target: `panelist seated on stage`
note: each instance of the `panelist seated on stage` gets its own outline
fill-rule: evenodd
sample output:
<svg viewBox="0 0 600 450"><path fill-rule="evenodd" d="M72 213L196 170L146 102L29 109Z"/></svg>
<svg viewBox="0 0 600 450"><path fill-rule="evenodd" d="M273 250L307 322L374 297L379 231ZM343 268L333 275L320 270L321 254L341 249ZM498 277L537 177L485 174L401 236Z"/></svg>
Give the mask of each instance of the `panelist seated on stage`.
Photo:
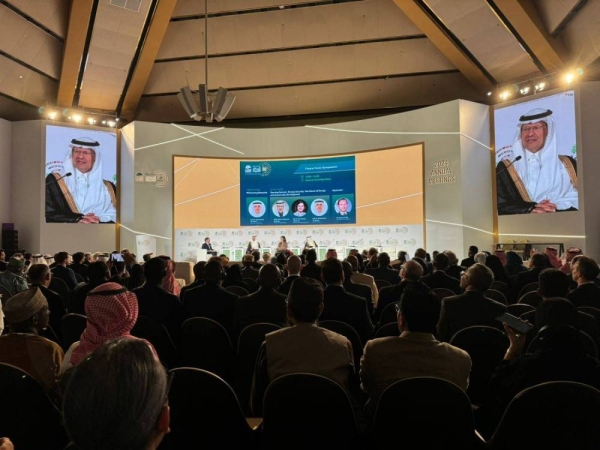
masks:
<svg viewBox="0 0 600 450"><path fill-rule="evenodd" d="M214 255L212 256L217 256L217 251L213 249L211 242L209 237L206 237L203 244L201 248L207 251L207 254Z"/></svg>
<svg viewBox="0 0 600 450"><path fill-rule="evenodd" d="M257 236L253 235L247 246L246 253L247 254L252 254L254 250L259 250L261 249L261 245L259 241L257 240Z"/></svg>
<svg viewBox="0 0 600 450"><path fill-rule="evenodd" d="M288 250L288 246L287 242L286 237L282 235L280 238L280 240L277 246L277 252L284 252Z"/></svg>
<svg viewBox="0 0 600 450"><path fill-rule="evenodd" d="M65 176L57 172L50 173L46 178L46 200L45 213L47 222L92 224L90 223L116 223L116 207L117 201L115 184L103 179L102 160L102 154L99 143L89 138L78 138L72 140L64 165Z"/></svg>

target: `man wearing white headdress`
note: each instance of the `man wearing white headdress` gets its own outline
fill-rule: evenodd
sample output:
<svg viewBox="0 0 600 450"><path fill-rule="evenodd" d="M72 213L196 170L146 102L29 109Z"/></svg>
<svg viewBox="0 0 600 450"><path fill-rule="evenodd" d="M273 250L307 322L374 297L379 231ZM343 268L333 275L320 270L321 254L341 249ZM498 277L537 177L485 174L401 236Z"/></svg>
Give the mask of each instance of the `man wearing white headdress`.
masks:
<svg viewBox="0 0 600 450"><path fill-rule="evenodd" d="M551 110L535 108L519 118L517 136L512 146L512 159L504 159L496 166L498 215L532 213L541 213L578 210L578 190L576 160L569 156L558 153L555 126Z"/></svg>
<svg viewBox="0 0 600 450"><path fill-rule="evenodd" d="M64 163L65 176L55 171L46 177L46 222L91 223L116 222L116 189L114 184L102 178L102 155L99 148L100 144L92 139L84 137L71 140L70 148Z"/></svg>

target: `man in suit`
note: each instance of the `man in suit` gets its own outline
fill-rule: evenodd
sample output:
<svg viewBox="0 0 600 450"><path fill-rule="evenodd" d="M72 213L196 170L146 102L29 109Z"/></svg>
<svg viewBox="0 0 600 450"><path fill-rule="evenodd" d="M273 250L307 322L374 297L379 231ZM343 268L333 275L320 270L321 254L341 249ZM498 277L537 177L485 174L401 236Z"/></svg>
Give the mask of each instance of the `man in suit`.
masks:
<svg viewBox="0 0 600 450"><path fill-rule="evenodd" d="M68 267L69 254L66 252L60 252L55 255L55 259L56 265L52 270L52 275L55 277L60 279L65 282L70 290L72 290L76 287L78 283L73 270Z"/></svg>
<svg viewBox="0 0 600 450"><path fill-rule="evenodd" d="M87 296L87 294L98 286L107 282L110 277L110 271L106 263L102 261L95 261L88 266L88 282L79 284L71 293L67 309L69 313L73 313L86 315L85 308L85 303Z"/></svg>
<svg viewBox="0 0 600 450"><path fill-rule="evenodd" d="M442 308L438 328L438 338L444 342L448 342L458 331L471 326L482 325L500 328L501 324L495 318L507 311L507 306L486 297L483 293L491 287L494 278L491 270L483 264L474 264L462 275L460 287L466 292L460 295L445 298L442 302Z"/></svg>
<svg viewBox="0 0 600 450"><path fill-rule="evenodd" d="M321 263L321 276L326 285L324 301L324 310L321 317L322 320L336 320L344 322L353 327L363 342L371 338L373 331L373 326L369 314L366 300L365 299L350 293L345 290L343 286L344 276L342 263L338 260L334 258L330 258Z"/></svg>
<svg viewBox="0 0 600 450"><path fill-rule="evenodd" d="M286 326L286 296L277 291L281 281L280 269L275 264L264 264L259 273L259 283L260 287L258 291L247 296L241 297L236 300L234 307L233 321L234 339L238 336L241 331L248 325L261 322L272 323L281 326Z"/></svg>
<svg viewBox="0 0 600 450"><path fill-rule="evenodd" d="M256 239L258 237L255 235L253 235L250 240L247 247L246 254L251 254L256 250L260 250L261 246L260 242Z"/></svg>
<svg viewBox="0 0 600 450"><path fill-rule="evenodd" d="M281 294L288 295L293 282L299 278L300 278L300 273L302 266L301 259L296 255L291 255L287 260L286 267L288 274L287 278L284 281L280 286L278 290Z"/></svg>
<svg viewBox="0 0 600 450"><path fill-rule="evenodd" d="M356 253L350 255L345 259L352 266L352 271L351 282L357 284L361 284L370 287L374 306L378 306L377 305L379 298L379 294L377 286L375 283L373 276L360 272L360 262L362 262L362 257L355 255L359 251L355 251Z"/></svg>
<svg viewBox="0 0 600 450"><path fill-rule="evenodd" d="M389 267L390 263L390 258L388 253L384 252L378 254L378 268L370 268L366 270L367 275L372 275L375 280L383 280L387 281L392 284L396 284L400 281L399 276L399 272Z"/></svg>
<svg viewBox="0 0 600 450"><path fill-rule="evenodd" d="M469 247L468 252L468 258L466 258L462 260L460 265L466 268L467 268L475 264L475 260L474 257L479 251L477 246L473 245Z"/></svg>
<svg viewBox="0 0 600 450"><path fill-rule="evenodd" d="M445 271L446 275L450 276L460 281L461 273L467 268L457 264L459 263L456 254L453 252L448 250L443 252L448 257L449 261L449 265Z"/></svg>
<svg viewBox="0 0 600 450"><path fill-rule="evenodd" d="M302 268L301 273L301 277L309 277L321 281L321 267L317 263L317 254L315 249L309 249L306 254L306 265Z"/></svg>
<svg viewBox="0 0 600 450"><path fill-rule="evenodd" d="M400 272L401 282L395 285L382 288L376 308L373 314L373 322L379 322L382 312L389 304L400 301L401 296L405 288L410 285L417 284L421 284L420 280L423 274L423 268L417 261L412 260L408 261L401 267Z"/></svg>
<svg viewBox="0 0 600 450"><path fill-rule="evenodd" d="M584 256L579 256L572 265L572 278L577 284L577 288L573 290L568 294L567 299L571 301L576 307L584 306L598 308L600 309L600 288L595 282L600 274L600 269L594 259Z"/></svg>
<svg viewBox="0 0 600 450"><path fill-rule="evenodd" d="M27 273L29 279L32 287L38 287L43 295L46 299L51 313L49 323L52 328L59 338L61 337L61 319L66 313L65 306L60 295L48 288L51 278L51 273L49 267L45 264L32 264Z"/></svg>
<svg viewBox="0 0 600 450"><path fill-rule="evenodd" d="M239 296L226 290L221 286L224 275L224 271L222 265L217 261L213 260L206 263L204 270L205 284L189 290L182 297L182 301L185 318L200 317L205 317L214 320L220 324L231 334L232 329L232 319L235 301L239 298Z"/></svg>
<svg viewBox="0 0 600 450"><path fill-rule="evenodd" d="M352 265L347 261L342 262L344 275L344 281L343 286L346 291L352 294L357 295L363 298L367 302L367 306L369 311L369 315L372 316L374 307L371 287L363 284L353 282L352 278L353 272Z"/></svg>
<svg viewBox="0 0 600 450"><path fill-rule="evenodd" d="M522 288L528 284L537 282L541 271L547 268L551 268L548 257L545 254L537 253L530 258L530 270L519 273L516 277L514 282L511 296L512 300L508 303L516 303L519 299L519 294Z"/></svg>
<svg viewBox="0 0 600 450"><path fill-rule="evenodd" d="M204 261L199 261L193 266L194 280L191 284L182 287L179 296L182 301L186 291L193 289L202 285L205 283L204 274L204 267L207 263Z"/></svg>
<svg viewBox="0 0 600 450"><path fill-rule="evenodd" d="M456 294L460 294L461 291L460 286L460 281L445 274L445 270L449 267L449 259L447 255L443 253L438 253L433 260L433 266L434 270L432 274L423 277L421 281L432 289L437 288L442 288L450 290Z"/></svg>
<svg viewBox="0 0 600 450"><path fill-rule="evenodd" d="M253 266L254 262L254 256L250 254L245 254L242 259L242 264L243 266L241 271L243 279L248 279L257 280L258 278L259 271Z"/></svg>
<svg viewBox="0 0 600 450"><path fill-rule="evenodd" d="M210 238L208 237L207 236L204 240L204 243L203 243L201 248L207 251L207 255L208 254L215 256L217 255L217 252L213 249Z"/></svg>
<svg viewBox="0 0 600 450"><path fill-rule="evenodd" d="M361 387L369 396L367 412L373 413L380 396L387 387L399 380L415 377L436 377L450 381L465 391L468 386L471 363L470 357L466 352L451 345L438 341L434 335L436 326L440 313L440 301L426 286L414 284L403 292L398 314L399 336L374 339L366 344L360 364Z"/></svg>

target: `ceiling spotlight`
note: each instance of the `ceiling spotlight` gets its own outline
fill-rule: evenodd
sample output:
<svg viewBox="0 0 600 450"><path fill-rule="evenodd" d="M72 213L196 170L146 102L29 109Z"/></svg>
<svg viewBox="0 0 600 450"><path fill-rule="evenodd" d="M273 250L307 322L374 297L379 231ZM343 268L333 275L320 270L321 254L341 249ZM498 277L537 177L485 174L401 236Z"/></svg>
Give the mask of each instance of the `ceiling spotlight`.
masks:
<svg viewBox="0 0 600 450"><path fill-rule="evenodd" d="M546 88L546 83L544 82L542 82L534 86L534 90L537 92L544 90L545 86Z"/></svg>
<svg viewBox="0 0 600 450"><path fill-rule="evenodd" d="M487 96L491 96L492 94L492 93L490 90L488 93L487 91Z"/></svg>
<svg viewBox="0 0 600 450"><path fill-rule="evenodd" d="M89 117L91 118L87 118L89 119L87 120L90 125L94 125L96 123L96 119Z"/></svg>
<svg viewBox="0 0 600 450"><path fill-rule="evenodd" d="M510 96L510 92L505 90L506 91L501 92L499 96L501 100L505 100L509 98Z"/></svg>
<svg viewBox="0 0 600 450"><path fill-rule="evenodd" d="M521 95L525 95L529 93L530 89L530 87L528 86L521 88L519 91Z"/></svg>
<svg viewBox="0 0 600 450"><path fill-rule="evenodd" d="M564 81L568 84L572 83L575 79L575 74L571 72L568 72L564 77Z"/></svg>
<svg viewBox="0 0 600 450"><path fill-rule="evenodd" d="M577 70L575 71L578 76L582 76L584 72L584 70L580 68L577 68L579 69L575 69Z"/></svg>
<svg viewBox="0 0 600 450"><path fill-rule="evenodd" d="M80 123L82 120L82 116L79 114L74 114L72 117L75 122Z"/></svg>
<svg viewBox="0 0 600 450"><path fill-rule="evenodd" d="M108 126L111 127L115 127L116 123L115 121L111 120L110 119L107 123Z"/></svg>
<svg viewBox="0 0 600 450"><path fill-rule="evenodd" d="M101 124L102 122L102 125L106 125L107 121L106 120L102 120Z"/></svg>
<svg viewBox="0 0 600 450"><path fill-rule="evenodd" d="M54 120L57 116L57 112L53 110L51 110L47 112L47 116L50 120Z"/></svg>

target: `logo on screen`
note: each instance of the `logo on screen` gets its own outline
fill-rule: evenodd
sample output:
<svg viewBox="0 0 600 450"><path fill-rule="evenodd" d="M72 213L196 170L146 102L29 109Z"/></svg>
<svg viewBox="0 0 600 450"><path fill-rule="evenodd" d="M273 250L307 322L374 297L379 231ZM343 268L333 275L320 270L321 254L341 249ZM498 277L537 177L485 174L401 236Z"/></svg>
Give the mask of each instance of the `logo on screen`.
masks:
<svg viewBox="0 0 600 450"><path fill-rule="evenodd" d="M270 175L271 171L271 165L268 163L262 163L261 166L261 174L263 177L266 176Z"/></svg>

